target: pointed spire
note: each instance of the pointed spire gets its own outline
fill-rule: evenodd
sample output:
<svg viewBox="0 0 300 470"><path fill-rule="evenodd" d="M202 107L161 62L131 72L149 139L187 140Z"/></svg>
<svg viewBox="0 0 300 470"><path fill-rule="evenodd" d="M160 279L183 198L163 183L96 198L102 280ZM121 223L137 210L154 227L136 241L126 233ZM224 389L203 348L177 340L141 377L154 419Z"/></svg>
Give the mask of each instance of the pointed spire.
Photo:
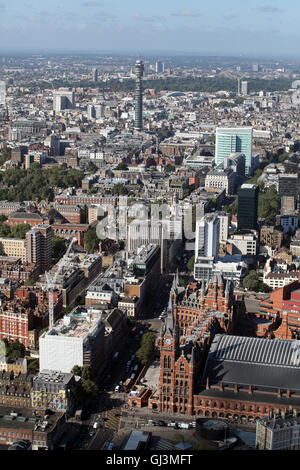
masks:
<svg viewBox="0 0 300 470"><path fill-rule="evenodd" d="M176 273L175 277L176 275L176 290L179 285L179 272L177 267Z"/></svg>
<svg viewBox="0 0 300 470"><path fill-rule="evenodd" d="M191 362L192 364L195 363L195 348L193 345L192 349L191 358Z"/></svg>
<svg viewBox="0 0 300 470"><path fill-rule="evenodd" d="M173 300L172 298L173 294L173 290L171 289L169 297L169 300L167 309L167 313L165 333L169 330L172 335L173 335L174 327L173 308Z"/></svg>
<svg viewBox="0 0 300 470"><path fill-rule="evenodd" d="M169 311L172 311L173 307L172 294L172 292L170 292L168 305L167 309L169 314Z"/></svg>

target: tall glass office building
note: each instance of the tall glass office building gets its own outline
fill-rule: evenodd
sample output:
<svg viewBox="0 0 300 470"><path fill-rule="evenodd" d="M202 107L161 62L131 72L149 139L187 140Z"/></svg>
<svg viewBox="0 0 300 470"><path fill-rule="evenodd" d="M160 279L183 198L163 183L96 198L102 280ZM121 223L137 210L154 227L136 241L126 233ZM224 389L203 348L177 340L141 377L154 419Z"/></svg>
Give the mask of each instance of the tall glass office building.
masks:
<svg viewBox="0 0 300 470"><path fill-rule="evenodd" d="M258 201L259 189L258 185L252 184L243 184L238 191L238 211L237 215L238 223L238 229L255 230L257 229L258 207Z"/></svg>
<svg viewBox="0 0 300 470"><path fill-rule="evenodd" d="M246 174L251 174L252 158L252 143L253 131L252 127L230 128L223 128L219 127L221 128L216 128L216 136L215 159L216 164L218 165L223 162L224 158L228 157L231 153L240 152L245 155L245 170Z"/></svg>

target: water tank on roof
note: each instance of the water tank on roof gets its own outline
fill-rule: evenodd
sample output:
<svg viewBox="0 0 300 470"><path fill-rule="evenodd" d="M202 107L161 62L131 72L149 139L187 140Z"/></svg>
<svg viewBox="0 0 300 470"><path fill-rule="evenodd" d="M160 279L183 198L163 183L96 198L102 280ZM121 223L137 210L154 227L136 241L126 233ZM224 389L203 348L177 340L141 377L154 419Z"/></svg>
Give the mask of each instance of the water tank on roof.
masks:
<svg viewBox="0 0 300 470"><path fill-rule="evenodd" d="M226 432L228 428L228 424L223 420L211 419L206 420L204 419L196 419L196 433L198 436L208 440L223 440Z"/></svg>

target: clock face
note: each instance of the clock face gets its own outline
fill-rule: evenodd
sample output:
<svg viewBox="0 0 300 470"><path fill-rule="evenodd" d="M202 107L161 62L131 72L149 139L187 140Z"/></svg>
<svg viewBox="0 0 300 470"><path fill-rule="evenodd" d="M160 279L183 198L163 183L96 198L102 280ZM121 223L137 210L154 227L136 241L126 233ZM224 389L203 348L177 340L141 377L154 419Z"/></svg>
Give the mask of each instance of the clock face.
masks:
<svg viewBox="0 0 300 470"><path fill-rule="evenodd" d="M169 338L165 340L165 344L168 345L172 344L171 343L171 341Z"/></svg>

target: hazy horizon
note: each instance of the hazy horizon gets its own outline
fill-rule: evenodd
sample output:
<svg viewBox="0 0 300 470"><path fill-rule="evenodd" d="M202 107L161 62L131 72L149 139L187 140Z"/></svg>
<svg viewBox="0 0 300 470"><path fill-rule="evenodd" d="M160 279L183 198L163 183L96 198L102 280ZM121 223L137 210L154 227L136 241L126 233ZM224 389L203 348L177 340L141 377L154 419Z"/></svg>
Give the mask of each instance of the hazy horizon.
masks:
<svg viewBox="0 0 300 470"><path fill-rule="evenodd" d="M55 1L17 0L10 4L7 0L0 0L0 30L1 52L68 53L107 53L165 54L172 55L234 56L300 58L298 47L300 35L298 27L298 18L300 14L300 3L295 0L272 0L272 5L259 0L250 6L245 0L217 0L207 3L191 0L184 3L180 0L167 0L163 2L156 0L142 4L136 0L102 0L98 1L68 0L59 3Z"/></svg>

